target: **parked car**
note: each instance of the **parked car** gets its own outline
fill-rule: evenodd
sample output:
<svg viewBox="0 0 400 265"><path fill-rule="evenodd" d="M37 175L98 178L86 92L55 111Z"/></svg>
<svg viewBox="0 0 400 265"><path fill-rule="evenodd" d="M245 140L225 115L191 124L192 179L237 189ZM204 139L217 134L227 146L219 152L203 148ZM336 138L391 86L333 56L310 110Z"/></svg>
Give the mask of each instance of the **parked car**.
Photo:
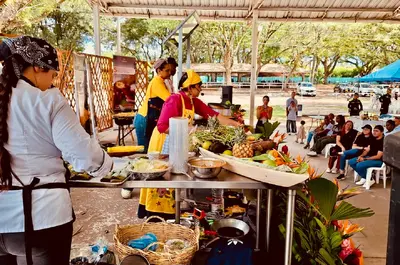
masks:
<svg viewBox="0 0 400 265"><path fill-rule="evenodd" d="M354 87L354 91L352 92L358 92L360 96L369 96L372 94L370 93L374 93L374 88L370 85L372 84L366 83L356 83Z"/></svg>
<svg viewBox="0 0 400 265"><path fill-rule="evenodd" d="M299 82L297 88L297 94L301 96L311 96L315 97L316 95L316 89L313 85L312 83L308 82Z"/></svg>
<svg viewBox="0 0 400 265"><path fill-rule="evenodd" d="M380 85L376 85L374 91L375 94L378 94L383 95L387 93L387 89L390 88L390 85L384 84L378 84Z"/></svg>

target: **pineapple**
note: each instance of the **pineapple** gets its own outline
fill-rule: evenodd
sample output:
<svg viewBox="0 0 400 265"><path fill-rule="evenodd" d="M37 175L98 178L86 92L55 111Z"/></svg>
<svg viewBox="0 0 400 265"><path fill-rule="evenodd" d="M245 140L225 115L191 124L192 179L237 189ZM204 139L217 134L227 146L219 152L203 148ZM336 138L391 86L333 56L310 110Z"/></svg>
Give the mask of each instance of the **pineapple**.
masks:
<svg viewBox="0 0 400 265"><path fill-rule="evenodd" d="M217 117L218 116L213 116L215 117L211 117L208 119L207 128L211 130L211 131L215 131L220 125L220 123Z"/></svg>
<svg viewBox="0 0 400 265"><path fill-rule="evenodd" d="M234 143L235 143L233 147L233 156L239 158L248 158L253 157L254 154L253 149L251 143L247 142L247 137L243 129L241 128L236 128L235 131Z"/></svg>

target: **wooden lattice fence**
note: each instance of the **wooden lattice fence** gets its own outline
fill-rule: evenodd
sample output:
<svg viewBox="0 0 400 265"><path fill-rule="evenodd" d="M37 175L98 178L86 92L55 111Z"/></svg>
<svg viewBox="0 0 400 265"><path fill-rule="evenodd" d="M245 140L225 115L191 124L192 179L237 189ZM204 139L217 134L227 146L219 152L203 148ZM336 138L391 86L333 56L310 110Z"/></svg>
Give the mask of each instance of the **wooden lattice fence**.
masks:
<svg viewBox="0 0 400 265"><path fill-rule="evenodd" d="M113 127L113 64L111 58L86 54L82 54L85 58L85 63L88 75L88 83L93 99L94 114L97 131L100 132ZM58 77L54 81L54 85L59 88L61 92L66 98L72 109L76 112L77 104L76 99L79 98L78 93L79 89L75 88L74 69L74 55L72 52L59 50L58 55L60 63L60 69ZM139 109L144 100L148 84L148 63L143 61L136 61L136 71L137 79L135 97L135 108ZM85 111L80 111L81 116L84 115Z"/></svg>
<svg viewBox="0 0 400 265"><path fill-rule="evenodd" d="M74 81L74 66L73 55L72 51L66 51L58 50L58 56L60 65L60 69L59 73L57 77L54 81L54 85L58 88L68 101L69 104L74 111L76 111L77 104L75 96L76 91Z"/></svg>
<svg viewBox="0 0 400 265"><path fill-rule="evenodd" d="M136 82L135 101L135 109L139 109L143 102L145 97L148 85L148 63L144 61L136 61L136 75L137 84Z"/></svg>
<svg viewBox="0 0 400 265"><path fill-rule="evenodd" d="M88 68L90 73L89 76L89 84L91 88L94 106L95 115L96 123L97 130L100 132L113 127L112 109L113 107L113 72L112 59L107 57L103 57L94 55L85 54L86 60L86 65Z"/></svg>

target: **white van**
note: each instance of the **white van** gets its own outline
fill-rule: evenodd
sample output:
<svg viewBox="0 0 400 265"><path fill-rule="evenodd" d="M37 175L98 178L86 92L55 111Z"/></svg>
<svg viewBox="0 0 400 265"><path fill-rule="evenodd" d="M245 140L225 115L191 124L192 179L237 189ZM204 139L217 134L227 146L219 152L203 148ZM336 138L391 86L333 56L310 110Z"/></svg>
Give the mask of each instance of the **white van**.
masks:
<svg viewBox="0 0 400 265"><path fill-rule="evenodd" d="M313 85L312 83L308 82L299 82L297 88L297 94L301 96L311 96L315 97L316 95L316 89Z"/></svg>

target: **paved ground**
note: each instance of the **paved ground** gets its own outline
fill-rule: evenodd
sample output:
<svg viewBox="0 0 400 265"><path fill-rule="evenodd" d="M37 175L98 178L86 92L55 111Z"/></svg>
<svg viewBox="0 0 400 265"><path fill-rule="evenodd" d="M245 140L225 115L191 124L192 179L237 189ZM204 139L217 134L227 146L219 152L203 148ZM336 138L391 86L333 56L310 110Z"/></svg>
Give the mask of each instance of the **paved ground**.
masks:
<svg viewBox="0 0 400 265"><path fill-rule="evenodd" d="M129 200L123 200L120 196L120 189L83 189L73 189L71 194L77 217L77 221L74 228L76 234L73 239L73 255L77 255L89 244L95 243L97 239L104 237L110 242L112 242L112 235L116 224L126 224L139 222L136 217L136 212L138 201L138 191L135 191L133 198ZM388 223L389 202L390 196L390 180L388 187L384 190L382 184L373 186L371 190L348 200L358 207L370 207L375 211L375 215L369 218L353 220L366 229L354 238L364 253L366 258L365 264L370 265L381 265L385 264ZM347 104L344 97L318 97L314 98L303 98L298 101L305 106L303 114L315 114L319 112L321 114L345 112ZM289 136L288 140L288 145L292 154L299 154L303 156L308 152L302 148L302 145L294 143L294 136ZM320 157L310 159L310 163L321 172L326 170L327 164L327 159ZM283 106L287 95L277 95L275 94L271 96L271 105L276 106ZM112 130L100 135L100 140L107 141L115 141L116 132ZM248 102L248 95L234 95L234 103L242 104L246 107L246 102ZM216 93L202 97L205 102L220 102L219 96ZM352 172L350 171L349 178L341 183L342 187L354 185L352 179ZM325 174L324 177L331 179L336 176L330 174ZM257 103L261 102L261 95L256 98ZM284 131L284 126L280 125L280 130ZM367 102L368 98L363 100Z"/></svg>

